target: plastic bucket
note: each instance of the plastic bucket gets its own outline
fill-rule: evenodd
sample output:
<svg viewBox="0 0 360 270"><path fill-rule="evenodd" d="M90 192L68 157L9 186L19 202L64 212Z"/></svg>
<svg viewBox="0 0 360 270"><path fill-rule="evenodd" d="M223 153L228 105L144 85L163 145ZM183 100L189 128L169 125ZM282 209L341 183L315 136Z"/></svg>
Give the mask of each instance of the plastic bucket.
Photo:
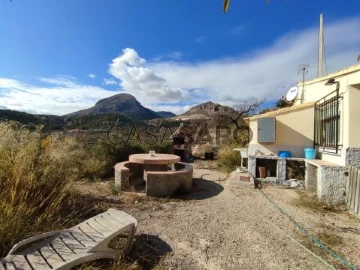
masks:
<svg viewBox="0 0 360 270"><path fill-rule="evenodd" d="M305 158L308 159L315 159L316 155L316 149L308 148L306 148L304 149L305 153Z"/></svg>
<svg viewBox="0 0 360 270"><path fill-rule="evenodd" d="M290 151L279 151L278 154L279 157L285 157L283 158L288 157L292 157L292 155Z"/></svg>

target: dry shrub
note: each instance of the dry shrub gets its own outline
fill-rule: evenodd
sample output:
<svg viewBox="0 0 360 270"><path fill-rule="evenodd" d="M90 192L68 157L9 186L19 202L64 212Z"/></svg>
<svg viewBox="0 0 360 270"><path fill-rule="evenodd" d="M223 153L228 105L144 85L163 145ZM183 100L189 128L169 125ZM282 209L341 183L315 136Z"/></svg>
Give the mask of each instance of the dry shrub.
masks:
<svg viewBox="0 0 360 270"><path fill-rule="evenodd" d="M196 157L203 158L205 155L205 153L216 152L217 149L209 143L204 143L206 144L200 144L194 145L192 151L192 155Z"/></svg>
<svg viewBox="0 0 360 270"><path fill-rule="evenodd" d="M66 222L72 214L68 212L74 202L75 198L71 191L72 182L82 172L78 165L80 164L85 151L71 138L64 138L56 134L43 138L39 130L31 131L12 123L0 123L0 222L0 257L4 256L12 245L24 238L35 233L52 230L62 225L59 221Z"/></svg>
<svg viewBox="0 0 360 270"><path fill-rule="evenodd" d="M223 145L219 150L218 154L219 168L224 171L228 173L229 173L235 170L237 166L241 165L241 157L238 151L234 151L235 146L231 144L227 145Z"/></svg>
<svg viewBox="0 0 360 270"><path fill-rule="evenodd" d="M0 123L0 241L0 258L4 256L14 244L27 237L44 232L72 226L79 222L103 210L96 207L105 204L85 195L76 194L76 189L72 187L75 180L87 178L87 179L100 178L112 172L114 164L122 159L127 159L129 154L143 151L141 147L133 145L127 145L115 148L110 146L104 142L89 146L84 144L74 137L65 135L60 132L51 134L46 136L42 133L40 128L31 131L27 128L14 123Z"/></svg>

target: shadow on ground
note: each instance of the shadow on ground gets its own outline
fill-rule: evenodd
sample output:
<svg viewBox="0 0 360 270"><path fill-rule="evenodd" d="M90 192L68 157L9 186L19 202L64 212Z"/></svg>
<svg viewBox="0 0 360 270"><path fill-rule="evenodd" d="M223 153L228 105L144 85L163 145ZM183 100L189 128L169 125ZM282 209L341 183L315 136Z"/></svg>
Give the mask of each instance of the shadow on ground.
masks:
<svg viewBox="0 0 360 270"><path fill-rule="evenodd" d="M121 256L119 260L104 259L100 259L71 268L73 270L98 270L102 269L111 270L123 269L144 270L153 269L160 261L161 257L172 251L172 248L164 241L155 235L141 234L135 236L135 240L131 250L129 254ZM117 250L123 250L127 241L127 235L123 234L125 235L120 235L115 239L112 240L109 245L113 248Z"/></svg>
<svg viewBox="0 0 360 270"><path fill-rule="evenodd" d="M135 262L139 265L144 269L152 269L159 261L161 257L168 253L172 251L172 248L164 241L158 237L154 235L144 234L139 235L135 236L135 241L132 248L131 252L126 256L126 260L130 263L134 263Z"/></svg>
<svg viewBox="0 0 360 270"><path fill-rule="evenodd" d="M174 195L174 197L186 200L202 200L210 198L217 195L223 191L225 189L221 185L213 181L201 179L199 178L193 178L192 190L189 194L183 193L179 193Z"/></svg>

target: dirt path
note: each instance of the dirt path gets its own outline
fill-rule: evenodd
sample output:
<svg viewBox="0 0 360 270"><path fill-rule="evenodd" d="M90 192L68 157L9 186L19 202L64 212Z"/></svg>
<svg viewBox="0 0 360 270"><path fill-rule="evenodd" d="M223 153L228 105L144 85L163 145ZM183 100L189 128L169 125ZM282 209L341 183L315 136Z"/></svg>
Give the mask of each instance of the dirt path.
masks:
<svg viewBox="0 0 360 270"><path fill-rule="evenodd" d="M234 175L224 182L226 175L213 170L198 169L194 170L194 192L187 196L176 199L153 199L132 195L122 195L122 201L126 200L126 204L117 205L140 220L137 235L138 240L134 247L135 253L147 246L161 260L154 260L151 256L143 261L144 268L167 269L328 269L327 262L339 269L348 269L330 256L314 245L308 238L304 236L288 218L277 210L251 183L239 181L239 175ZM359 219L355 218L344 212L332 212L325 208L303 192L271 186L266 186L262 189L273 201L286 211L298 222L313 234L325 241L337 253L343 256L355 265L360 266L360 224ZM313 256L310 251L318 255ZM136 256L142 255L138 252Z"/></svg>

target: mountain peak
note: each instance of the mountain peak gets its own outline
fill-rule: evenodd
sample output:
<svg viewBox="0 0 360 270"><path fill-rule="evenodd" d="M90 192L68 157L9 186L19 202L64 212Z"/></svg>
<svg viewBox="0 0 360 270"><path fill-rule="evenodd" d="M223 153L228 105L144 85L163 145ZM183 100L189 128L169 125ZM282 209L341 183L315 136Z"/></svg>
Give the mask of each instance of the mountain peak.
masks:
<svg viewBox="0 0 360 270"><path fill-rule="evenodd" d="M208 102L202 103L191 108L187 111L181 115L176 116L176 119L208 119L212 118L217 115L223 113L233 112L234 110L233 108L209 101Z"/></svg>
<svg viewBox="0 0 360 270"><path fill-rule="evenodd" d="M106 103L119 101L121 103L129 103L140 104L136 99L135 97L130 94L126 93L121 93L110 97L102 99L97 102L96 102L95 106L101 106L102 104L106 104Z"/></svg>
<svg viewBox="0 0 360 270"><path fill-rule="evenodd" d="M119 113L127 117L134 118L141 120L148 120L162 117L158 113L141 105L141 104L133 95L126 93L120 93L107 98L102 99L97 102L93 107L83 110L78 111L70 114L67 116L78 116L95 115L105 113Z"/></svg>

